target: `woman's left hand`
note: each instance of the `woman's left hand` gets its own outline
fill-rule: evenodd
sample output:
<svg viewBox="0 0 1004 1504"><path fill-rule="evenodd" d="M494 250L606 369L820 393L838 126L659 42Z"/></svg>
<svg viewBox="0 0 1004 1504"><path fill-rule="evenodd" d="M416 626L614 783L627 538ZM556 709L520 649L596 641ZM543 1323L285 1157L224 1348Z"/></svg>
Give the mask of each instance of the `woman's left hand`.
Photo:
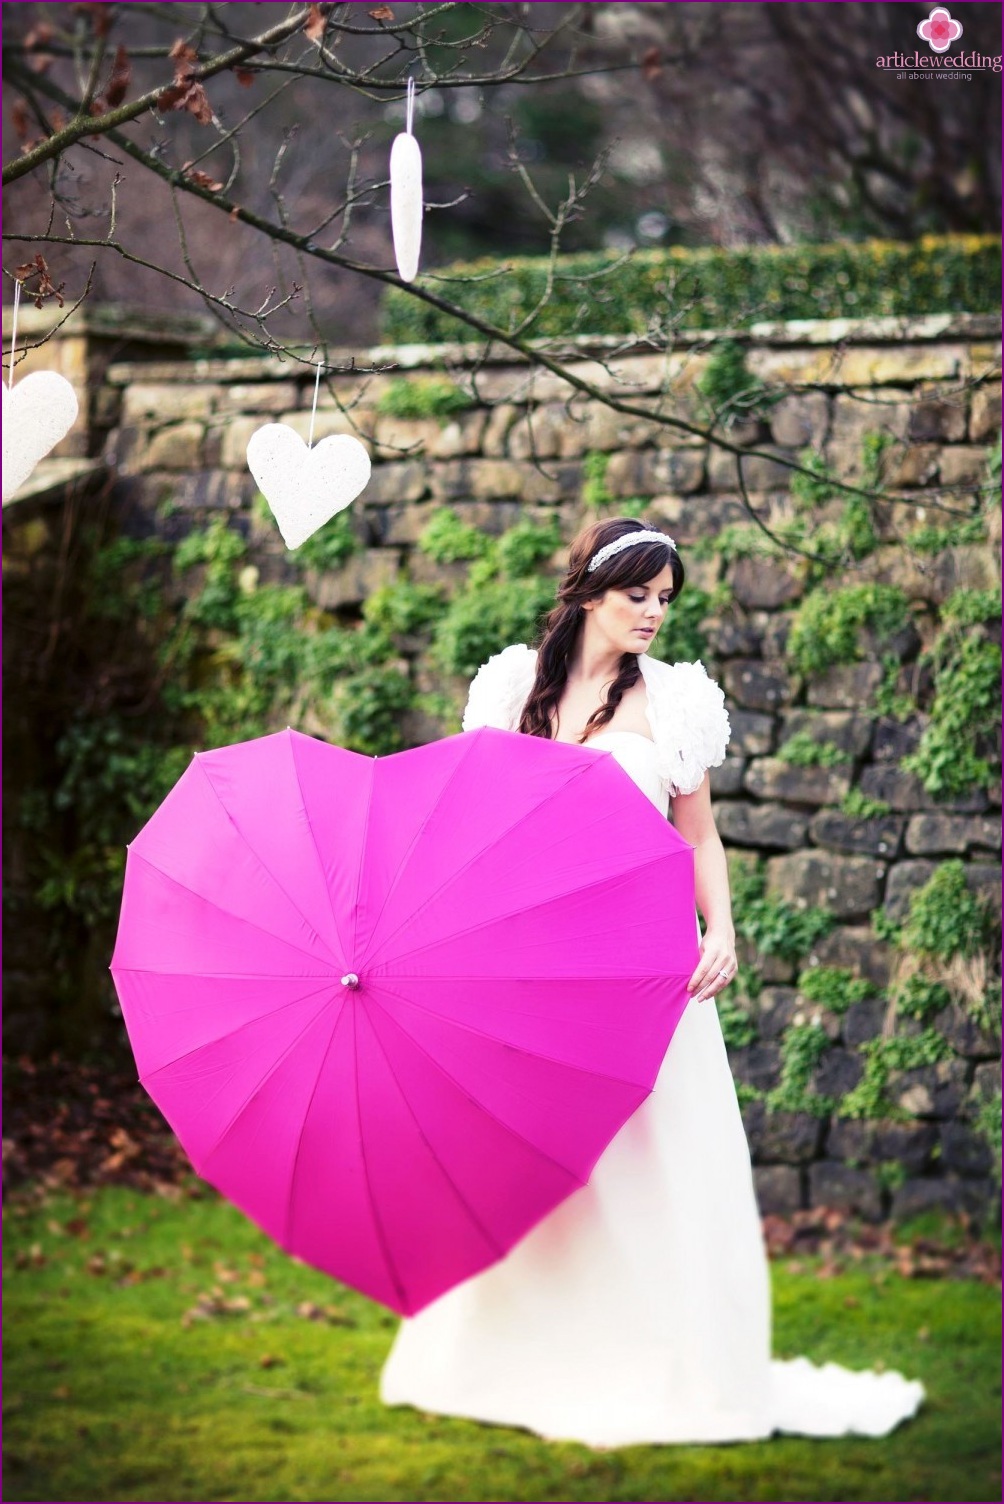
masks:
<svg viewBox="0 0 1004 1504"><path fill-rule="evenodd" d="M704 1001L713 997L734 980L738 970L734 935L730 932L717 932L710 929L705 933L701 946L701 960L688 984L688 989L694 1001Z"/></svg>

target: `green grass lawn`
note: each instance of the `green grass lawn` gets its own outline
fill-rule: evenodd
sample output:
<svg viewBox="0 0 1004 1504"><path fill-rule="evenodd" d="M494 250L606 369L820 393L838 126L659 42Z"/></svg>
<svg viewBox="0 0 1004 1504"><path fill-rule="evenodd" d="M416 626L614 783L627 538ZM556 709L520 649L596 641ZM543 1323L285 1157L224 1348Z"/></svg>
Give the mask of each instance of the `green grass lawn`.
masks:
<svg viewBox="0 0 1004 1504"><path fill-rule="evenodd" d="M1000 1292L971 1280L910 1281L874 1262L825 1280L810 1260L797 1270L775 1265L776 1351L861 1366L883 1363L923 1380L930 1396L919 1418L885 1440L776 1441L721 1447L639 1447L601 1454L573 1444L546 1444L522 1432L383 1408L377 1398L377 1377L397 1322L390 1314L283 1255L236 1212L211 1195L169 1198L110 1188L34 1201L22 1192L5 1211L5 1500L991 1500L1000 1497Z"/></svg>

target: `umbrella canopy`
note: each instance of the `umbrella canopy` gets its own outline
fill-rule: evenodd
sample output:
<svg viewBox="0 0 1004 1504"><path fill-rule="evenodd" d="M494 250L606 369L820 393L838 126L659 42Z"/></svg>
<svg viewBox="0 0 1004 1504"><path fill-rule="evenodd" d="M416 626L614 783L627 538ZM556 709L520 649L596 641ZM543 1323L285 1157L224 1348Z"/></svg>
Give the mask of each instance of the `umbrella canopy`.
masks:
<svg viewBox="0 0 1004 1504"><path fill-rule="evenodd" d="M607 753L486 728L377 760L289 731L198 755L130 848L112 972L142 1080L198 1171L290 1252L402 1313L410 1314L501 1256L542 1217L585 1181L602 1150L649 1092L687 999L686 984L698 961L692 850Z"/></svg>

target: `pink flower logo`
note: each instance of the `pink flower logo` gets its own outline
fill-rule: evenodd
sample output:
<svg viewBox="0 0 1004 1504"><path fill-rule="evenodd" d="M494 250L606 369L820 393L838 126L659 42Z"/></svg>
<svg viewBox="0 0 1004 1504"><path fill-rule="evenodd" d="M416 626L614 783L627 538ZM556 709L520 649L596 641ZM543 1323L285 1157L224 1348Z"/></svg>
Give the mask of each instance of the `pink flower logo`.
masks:
<svg viewBox="0 0 1004 1504"><path fill-rule="evenodd" d="M930 14L927 20L917 24L917 34L927 42L934 52L944 52L961 37L963 30L962 24L953 18L946 7L938 6Z"/></svg>

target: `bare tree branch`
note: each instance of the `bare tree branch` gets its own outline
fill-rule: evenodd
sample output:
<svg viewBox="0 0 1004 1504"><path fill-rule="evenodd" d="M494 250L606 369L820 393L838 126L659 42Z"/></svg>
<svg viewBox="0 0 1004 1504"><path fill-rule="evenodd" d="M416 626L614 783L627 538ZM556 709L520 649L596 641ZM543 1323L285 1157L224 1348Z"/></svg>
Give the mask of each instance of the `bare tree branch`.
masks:
<svg viewBox="0 0 1004 1504"><path fill-rule="evenodd" d="M87 112L87 100L82 101L75 116L67 125L30 151L3 168L2 181L5 185L22 177L44 163L57 157L69 146L86 136L109 134L120 126L154 109L166 86L162 84L135 100L92 118ZM304 7L295 15L252 40L242 43L228 52L194 68L191 77L199 83L237 65L302 28L307 18L308 7ZM45 93L43 78L28 73L19 65L13 64L15 82L30 92L34 87ZM63 101L73 109L74 101L64 94Z"/></svg>

